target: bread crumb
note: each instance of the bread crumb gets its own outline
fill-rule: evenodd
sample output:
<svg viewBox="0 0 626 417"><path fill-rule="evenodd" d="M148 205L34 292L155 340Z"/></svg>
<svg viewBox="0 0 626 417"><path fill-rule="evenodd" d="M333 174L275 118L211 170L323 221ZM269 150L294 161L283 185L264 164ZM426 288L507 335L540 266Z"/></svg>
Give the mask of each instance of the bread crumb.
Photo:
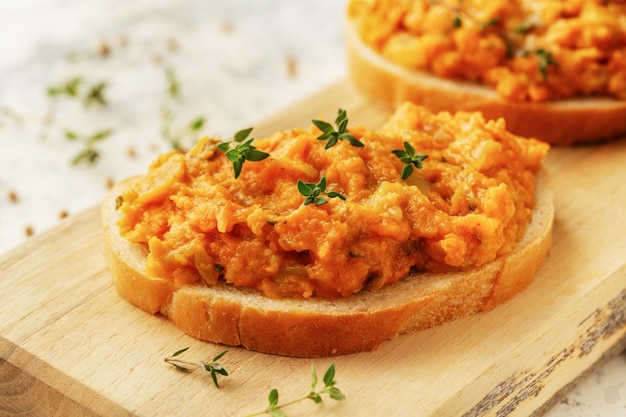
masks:
<svg viewBox="0 0 626 417"><path fill-rule="evenodd" d="M230 33L232 32L234 28L232 22L226 19L222 21L220 25L220 28L223 33Z"/></svg>
<svg viewBox="0 0 626 417"><path fill-rule="evenodd" d="M178 41L174 38L169 38L168 41L167 46L169 51L172 52L176 52L180 49Z"/></svg>
<svg viewBox="0 0 626 417"><path fill-rule="evenodd" d="M8 193L8 198L10 202L17 203L19 200L19 198L18 194L14 190L10 190Z"/></svg>
<svg viewBox="0 0 626 417"><path fill-rule="evenodd" d="M34 235L34 229L31 225L27 225L24 230L25 234L25 235L29 237Z"/></svg>
<svg viewBox="0 0 626 417"><path fill-rule="evenodd" d="M69 213L65 210L61 210L59 213L59 219L64 219L68 217Z"/></svg>
<svg viewBox="0 0 626 417"><path fill-rule="evenodd" d="M103 57L106 57L110 55L111 51L111 49L108 43L104 41L100 44L99 50L99 54Z"/></svg>
<svg viewBox="0 0 626 417"><path fill-rule="evenodd" d="M291 55L287 55L286 58L286 66L287 74L288 78L292 79L296 77L297 75L297 62L295 58Z"/></svg>
<svg viewBox="0 0 626 417"><path fill-rule="evenodd" d="M125 35L121 34L120 34L118 38L119 45L122 47L124 47L128 45L128 39Z"/></svg>
<svg viewBox="0 0 626 417"><path fill-rule="evenodd" d="M133 146L127 148L127 155L132 158L136 157L136 150Z"/></svg>
<svg viewBox="0 0 626 417"><path fill-rule="evenodd" d="M113 188L114 184L114 182L113 178L109 177L108 177L105 184L107 188L108 189L109 189Z"/></svg>

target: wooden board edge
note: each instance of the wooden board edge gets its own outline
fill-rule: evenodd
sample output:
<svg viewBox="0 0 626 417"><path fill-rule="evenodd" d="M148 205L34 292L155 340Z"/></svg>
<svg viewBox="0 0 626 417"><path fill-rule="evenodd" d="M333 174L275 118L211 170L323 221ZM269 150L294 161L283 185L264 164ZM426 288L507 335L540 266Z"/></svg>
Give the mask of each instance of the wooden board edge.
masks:
<svg viewBox="0 0 626 417"><path fill-rule="evenodd" d="M39 359L37 357L0 336L0 415L17 415L45 417L60 416L74 416L97 417L103 416L120 417L132 416L133 414L96 392Z"/></svg>
<svg viewBox="0 0 626 417"><path fill-rule="evenodd" d="M626 337L623 337L613 344L613 346L608 349L594 362L574 379L560 389L540 407L528 417L540 417L544 415L558 403L564 400L574 389L577 386L596 372L612 359L622 353L626 347Z"/></svg>

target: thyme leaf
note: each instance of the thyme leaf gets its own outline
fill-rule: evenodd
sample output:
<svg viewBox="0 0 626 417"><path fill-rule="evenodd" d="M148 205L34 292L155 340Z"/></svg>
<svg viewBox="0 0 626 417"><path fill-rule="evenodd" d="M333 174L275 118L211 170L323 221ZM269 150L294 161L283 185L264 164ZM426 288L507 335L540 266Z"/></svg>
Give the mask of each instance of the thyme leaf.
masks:
<svg viewBox="0 0 626 417"><path fill-rule="evenodd" d="M249 128L238 131L235 135L232 142L224 142L217 145L217 149L225 153L227 159L233 164L234 178L238 178L242 170L243 165L245 161L260 161L269 157L268 153L259 150L252 145L254 138L247 139L253 128ZM234 148L231 148L231 144L233 144Z"/></svg>
<svg viewBox="0 0 626 417"><path fill-rule="evenodd" d="M347 117L347 110L339 109L335 120L336 130L330 123L320 120L313 119L311 122L323 132L316 139L327 141L324 148L327 149L335 145L340 140L348 140L352 146L361 147L365 145L353 136L347 129L348 120Z"/></svg>
<svg viewBox="0 0 626 417"><path fill-rule="evenodd" d="M298 180L297 187L300 194L306 197L303 203L305 205L314 204L316 207L327 203L329 201L322 195L325 195L330 198L338 198L346 201L346 197L339 193L334 191L326 192L327 181L324 175L317 184L313 183L309 183Z"/></svg>
<svg viewBox="0 0 626 417"><path fill-rule="evenodd" d="M104 92L107 86L107 82L100 82L90 87L84 98L84 103L87 107L93 104L98 105L104 106L108 103L105 97Z"/></svg>
<svg viewBox="0 0 626 417"><path fill-rule="evenodd" d="M538 67L544 81L548 78L548 66L558 67L558 63L554 59L551 53L543 49L538 49L534 51L535 56L538 58L539 62Z"/></svg>
<svg viewBox="0 0 626 417"><path fill-rule="evenodd" d="M402 179L405 180L410 177L413 173L415 168L421 169L423 166L422 162L429 156L427 155L416 154L414 147L408 142L404 141L404 150L392 150L391 152L395 155L405 164L402 170L401 175Z"/></svg>
<svg viewBox="0 0 626 417"><path fill-rule="evenodd" d="M78 76L71 78L67 81L58 85L50 86L48 89L48 96L54 97L63 95L74 98L78 96L79 92L79 87L82 85L83 81L82 77Z"/></svg>

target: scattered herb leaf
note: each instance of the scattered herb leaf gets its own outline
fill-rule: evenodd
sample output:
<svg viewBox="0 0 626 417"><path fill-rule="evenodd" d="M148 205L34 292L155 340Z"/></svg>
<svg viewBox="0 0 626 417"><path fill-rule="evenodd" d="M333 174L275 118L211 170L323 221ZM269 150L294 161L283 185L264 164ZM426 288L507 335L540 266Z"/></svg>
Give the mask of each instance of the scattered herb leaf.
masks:
<svg viewBox="0 0 626 417"><path fill-rule="evenodd" d="M111 129L99 131L89 136L81 136L74 131L68 130L65 131L65 136L68 140L80 142L84 145L83 149L76 155L74 157L71 162L74 166L85 162L88 165L92 165L100 158L100 152L95 145L110 136L113 132Z"/></svg>
<svg viewBox="0 0 626 417"><path fill-rule="evenodd" d="M96 83L88 87L87 91L83 94L82 90L85 83L83 77L77 76L69 79L66 82L48 87L47 94L50 99L46 116L40 134L42 139L47 136L47 129L54 125L58 98L63 97L74 99L81 99L85 109L93 104L104 106L108 104L104 94L107 83L103 82ZM75 157L71 162L75 165L84 162L92 164L98 159L99 153L92 146L88 146ZM65 138L72 140L80 140L87 143L92 143L99 139L93 137L81 138L73 132L65 130ZM103 136L109 136L110 132ZM103 132L99 132L97 135Z"/></svg>
<svg viewBox="0 0 626 417"><path fill-rule="evenodd" d="M77 97L79 92L79 88L83 82L82 77L77 76L70 79L64 83L58 85L52 86L48 88L48 95L52 97L63 95L70 97Z"/></svg>
<svg viewBox="0 0 626 417"><path fill-rule="evenodd" d="M404 150L392 150L391 152L397 156L405 165L402 170L401 176L404 181L411 176L414 170L414 167L420 169L422 168L422 163L428 156L426 155L416 154L414 147L409 143L405 141L404 144Z"/></svg>
<svg viewBox="0 0 626 417"><path fill-rule="evenodd" d="M354 137L351 133L347 131L347 126L348 122L346 110L340 109L339 108L335 122L337 129L334 128L330 123L320 120L313 119L311 122L323 132L318 136L318 140L326 140L325 149L327 149L335 145L340 140L348 140L352 146L363 147L363 143Z"/></svg>
<svg viewBox="0 0 626 417"><path fill-rule="evenodd" d="M184 372L192 372L198 368L210 373L214 385L219 389L219 384L217 379L218 375L228 376L229 375L225 368L220 364L217 361L221 359L229 350L226 350L213 357L212 359L196 363L177 359L177 357L188 350L190 348L186 347L177 351L163 360L177 369Z"/></svg>
<svg viewBox="0 0 626 417"><path fill-rule="evenodd" d="M87 107L93 104L103 106L107 105L107 100L104 95L104 91L107 86L107 82L100 82L90 87L86 95L85 94L84 102Z"/></svg>
<svg viewBox="0 0 626 417"><path fill-rule="evenodd" d="M205 125L206 120L203 116L199 116L176 131L173 126L176 116L172 106L174 102L181 99L181 88L180 83L173 68L166 68L165 72L166 84L167 84L166 93L161 106L161 131L162 135L170 144L173 150L177 150L182 152L186 151L188 145L196 142L200 131Z"/></svg>
<svg viewBox="0 0 626 417"><path fill-rule="evenodd" d="M272 389L268 396L268 405L266 409L262 411L247 415L246 417L250 417L264 415L269 415L273 417L287 417L283 408L309 399L318 404L322 401L322 395L327 395L332 399L339 401L345 399L345 395L336 386L336 382L334 378L335 372L335 367L333 362L324 374L323 379L324 387L317 391L317 386L318 380L314 365L311 365L311 374L312 378L311 389L307 395L279 405L279 394L277 389Z"/></svg>
<svg viewBox="0 0 626 417"><path fill-rule="evenodd" d="M346 201L346 197L339 193L334 191L326 192L327 179L324 175L317 184L313 183L308 183L298 180L297 187L300 194L306 197L303 203L305 205L314 204L316 207L327 203L329 201L321 195L325 195L330 198L338 198Z"/></svg>
<svg viewBox="0 0 626 417"><path fill-rule="evenodd" d="M167 84L167 90L169 97L176 99L180 97L180 84L173 68L167 68L165 73Z"/></svg>

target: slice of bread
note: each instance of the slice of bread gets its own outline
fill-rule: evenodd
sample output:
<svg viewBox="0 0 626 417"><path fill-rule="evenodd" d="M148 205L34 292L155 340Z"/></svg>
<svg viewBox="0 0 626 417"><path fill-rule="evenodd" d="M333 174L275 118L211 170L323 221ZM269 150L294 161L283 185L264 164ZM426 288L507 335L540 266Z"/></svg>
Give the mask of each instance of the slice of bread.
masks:
<svg viewBox="0 0 626 417"><path fill-rule="evenodd" d="M440 78L424 72L407 69L386 59L363 42L360 37L353 22L348 20L345 33L349 76L358 90L368 97L385 105L394 107L406 101L410 101L425 106L434 112L445 111L455 112L461 110L482 112L485 118L492 119L505 118L508 131L521 136L536 138L555 145L569 145L575 143L590 142L617 136L626 132L626 101L596 96L538 103L508 101L501 97L491 88L478 84Z"/></svg>
<svg viewBox="0 0 626 417"><path fill-rule="evenodd" d="M369 351L401 333L423 329L495 307L517 294L529 285L549 252L553 219L552 197L546 174L540 171L536 179L536 201L531 220L513 253L472 270L458 273L413 275L377 290L365 290L346 298L329 300L317 298L303 299L270 299L253 290L238 288L220 282L216 287L208 287L202 283L175 288L171 281L165 278L148 278L145 273L146 245L130 242L121 236L116 223L120 214L116 207L116 197L136 179L130 178L117 184L102 204L102 216L104 228L105 252L118 293L129 302L152 314L159 313L171 319L176 326L195 338L221 344L244 347L254 351L298 357L320 357Z"/></svg>

